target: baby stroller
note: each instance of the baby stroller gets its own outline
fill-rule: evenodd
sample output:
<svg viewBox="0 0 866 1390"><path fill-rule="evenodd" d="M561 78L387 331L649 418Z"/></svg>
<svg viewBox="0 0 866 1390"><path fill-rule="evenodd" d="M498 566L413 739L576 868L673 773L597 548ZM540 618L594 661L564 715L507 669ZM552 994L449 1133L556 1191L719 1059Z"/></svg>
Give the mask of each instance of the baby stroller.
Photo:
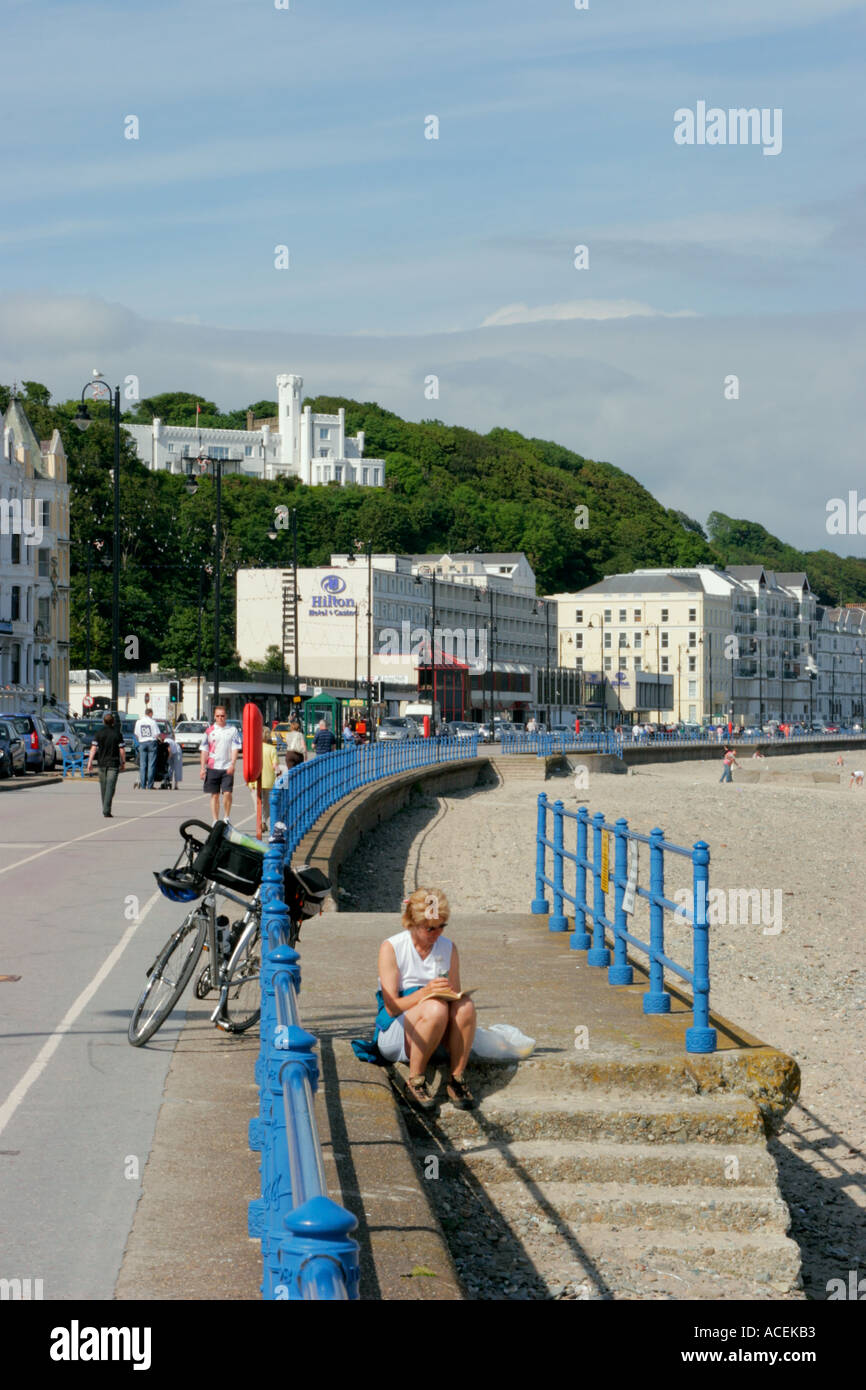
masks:
<svg viewBox="0 0 866 1390"><path fill-rule="evenodd" d="M171 758L171 751L168 743L161 738L157 743L156 756L156 762L154 778L154 785L163 790L171 789L172 785Z"/></svg>

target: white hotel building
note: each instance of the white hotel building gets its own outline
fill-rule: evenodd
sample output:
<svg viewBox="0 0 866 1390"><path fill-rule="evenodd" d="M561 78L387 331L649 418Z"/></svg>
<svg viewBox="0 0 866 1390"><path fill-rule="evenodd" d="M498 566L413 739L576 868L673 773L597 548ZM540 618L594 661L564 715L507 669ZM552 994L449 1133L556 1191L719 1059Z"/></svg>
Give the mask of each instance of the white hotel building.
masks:
<svg viewBox="0 0 866 1390"><path fill-rule="evenodd" d="M523 554L474 553L422 555L373 554L370 572L365 552L354 557L333 553L330 566L298 570L299 679L304 687L362 692L370 657L371 680L385 682L389 704L395 706L403 689L407 700L416 697L420 668L430 664L418 656L419 634L430 633L435 590L437 679L465 665L465 703L458 713L443 707L443 717L480 718L490 710L492 684L494 714L521 720L535 702L538 670L545 665L545 619L535 595L535 576ZM283 637L283 593L291 598L292 571L271 568L237 571L237 648L243 664L259 663L272 645L285 652L286 688L290 690L295 658L290 619ZM373 624L368 626L368 590L372 586ZM552 661L556 624L550 620Z"/></svg>
<svg viewBox="0 0 866 1390"><path fill-rule="evenodd" d="M302 408L303 379L295 374L277 375L278 415L275 420L260 421L246 431L164 425L158 417L149 424L123 424L135 443L138 456L149 468L177 473L189 473L198 457L223 460L223 474L239 473L268 480L293 476L308 485L339 483L381 488L385 481L385 460L364 457L364 432L351 436L346 434L344 408L336 414L314 414L309 406Z"/></svg>

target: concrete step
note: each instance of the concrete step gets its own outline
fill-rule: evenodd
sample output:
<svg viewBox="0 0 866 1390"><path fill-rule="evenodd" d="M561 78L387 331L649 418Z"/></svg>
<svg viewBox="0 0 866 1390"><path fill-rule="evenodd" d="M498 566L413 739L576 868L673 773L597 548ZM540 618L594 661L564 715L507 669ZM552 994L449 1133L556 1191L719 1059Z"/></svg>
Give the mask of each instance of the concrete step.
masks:
<svg viewBox="0 0 866 1390"><path fill-rule="evenodd" d="M681 1100L692 1095L737 1091L745 1095L750 1082L758 1093L761 1079L756 1062L754 1078L748 1072L748 1053L737 1051L696 1056L656 1056L649 1052L635 1056L633 1052L597 1057L587 1051L573 1051L564 1055L536 1055L518 1063L485 1061L473 1057L470 1062L470 1082L477 1097L492 1095L506 1087L511 1095L539 1095L581 1092L603 1093L626 1092Z"/></svg>
<svg viewBox="0 0 866 1390"><path fill-rule="evenodd" d="M691 1232L674 1229L612 1231L600 1226L581 1226L572 1232L600 1268L620 1268L622 1282L636 1277L635 1265L641 1263L666 1266L688 1283L695 1274L726 1275L735 1282L730 1298L748 1298L747 1283L769 1284L779 1293L798 1289L800 1278L800 1252L796 1243L783 1235L770 1232ZM690 1295L672 1286L677 1300Z"/></svg>
<svg viewBox="0 0 866 1390"><path fill-rule="evenodd" d="M485 1137L488 1142L549 1139L586 1140L598 1139L621 1144L710 1142L724 1144L764 1144L764 1129L758 1106L744 1097L730 1096L723 1098L692 1096L686 1101L657 1097L637 1099L629 1095L513 1096L508 1089L483 1098L475 1111L460 1111L443 1102L438 1115L438 1125L452 1139Z"/></svg>
<svg viewBox="0 0 866 1390"><path fill-rule="evenodd" d="M644 1185L618 1182L588 1183L534 1180L530 1183L519 1181L497 1181L485 1186L487 1197L509 1221L519 1213L556 1212L556 1223L574 1229L599 1222L610 1228L634 1227L643 1232L674 1229L693 1233L722 1231L787 1233L790 1222L789 1210L778 1194L763 1189L738 1187L731 1192L686 1186Z"/></svg>
<svg viewBox="0 0 866 1390"><path fill-rule="evenodd" d="M659 1185L689 1184L694 1188L729 1191L760 1188L777 1195L777 1170L772 1158L762 1145L679 1143L659 1143L648 1146L597 1142L570 1142L552 1139L498 1144L463 1142L457 1152L440 1155L440 1170L445 1178L462 1165L473 1173L483 1185L502 1182L515 1175L535 1181ZM420 1164L430 1151L429 1142L416 1145L416 1157Z"/></svg>

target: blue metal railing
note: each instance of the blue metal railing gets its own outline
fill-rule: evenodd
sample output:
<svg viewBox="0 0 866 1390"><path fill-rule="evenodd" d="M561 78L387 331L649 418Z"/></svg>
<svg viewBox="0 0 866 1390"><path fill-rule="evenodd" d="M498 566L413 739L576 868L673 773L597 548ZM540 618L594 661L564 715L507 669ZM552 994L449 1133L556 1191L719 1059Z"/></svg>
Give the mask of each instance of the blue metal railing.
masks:
<svg viewBox="0 0 866 1390"><path fill-rule="evenodd" d="M578 734L507 732L503 731L501 738L501 750L503 754L534 753L540 758L570 751L610 753L622 758L623 736L610 730L603 730Z"/></svg>
<svg viewBox="0 0 866 1390"><path fill-rule="evenodd" d="M398 773L439 763L468 760L477 757L477 737L392 740L349 748L312 758L289 771L283 787L276 786L271 793L271 825L281 821L288 827L286 851L290 856L323 813L359 787Z"/></svg>
<svg viewBox="0 0 866 1390"><path fill-rule="evenodd" d="M590 819L587 808L567 812L559 799L551 807L544 792L538 796L536 847L536 891L530 910L537 916L551 911L544 889L552 889L554 910L549 920L549 930L563 933L569 926L563 910L565 901L574 907L575 921L570 940L571 949L586 950L589 967L608 967L608 982L613 985L632 985L634 973L626 952L629 945L644 953L649 960L649 987L642 998L644 1014L669 1013L672 1001L664 986L665 968L691 985L693 996L693 1026L686 1030L686 1050L690 1053L710 1053L716 1051L716 1030L709 1026L709 935L707 919L707 900L710 852L707 843L698 840L691 850L665 841L662 829L654 828L648 836L630 830L624 817L609 825L600 811ZM684 857L692 864L691 910L665 897L665 854ZM665 912L673 912L692 928L692 970L680 965L665 953ZM629 914L623 904L630 881L636 900L639 896L649 904L650 942L644 942L629 931ZM629 880L629 844L650 846L650 888L639 886L636 871ZM574 852L565 848L565 821L576 822L576 846ZM565 864L574 868L574 893L565 888ZM604 836L613 836L614 855L605 858ZM607 892L614 891L613 920L608 916ZM552 877L547 874L547 850L553 853ZM606 941L606 931L613 937L613 963ZM592 876L592 902L587 895L587 874ZM553 815L553 838L548 836L548 816ZM589 854L591 828L593 850Z"/></svg>
<svg viewBox="0 0 866 1390"><path fill-rule="evenodd" d="M528 734L524 732L503 732L501 738L502 754L535 753L538 757L573 751L612 753L621 758L624 749L663 747L731 747L735 750L740 747L767 746L780 749L789 744L793 746L811 743L835 745L840 743L866 739L866 734L850 733L828 734L802 733L779 737L763 734L747 738L710 733L690 734L659 732L650 735L629 730L618 734L611 730L581 732L581 734Z"/></svg>
<svg viewBox="0 0 866 1390"><path fill-rule="evenodd" d="M272 789L270 809L275 835L268 847L263 868L260 1050L254 1073L260 1090L260 1114L250 1122L249 1147L261 1154L261 1197L249 1203L249 1236L261 1239L263 1264L262 1294L265 1300L356 1300L359 1296L358 1246L349 1234L358 1226L355 1216L328 1198L313 1105L319 1075L314 1036L301 1027L297 1004L301 981L300 956L289 944L289 911L283 899L285 863L324 811L360 786L406 770L475 757L477 739L434 739L385 742L319 756L289 771L285 786Z"/></svg>
<svg viewBox="0 0 866 1390"><path fill-rule="evenodd" d="M251 1237L261 1239L263 1264L262 1294L265 1300L356 1300L359 1296L358 1244L349 1236L358 1223L352 1214L328 1198L313 1103L319 1075L314 1036L300 1026L297 1004L300 982L299 953L289 946L289 914L283 899L285 843L271 842L264 860L263 889L260 1049L254 1073L260 1089L260 1116L250 1121L249 1147L261 1154L261 1197L249 1204L248 1229Z"/></svg>

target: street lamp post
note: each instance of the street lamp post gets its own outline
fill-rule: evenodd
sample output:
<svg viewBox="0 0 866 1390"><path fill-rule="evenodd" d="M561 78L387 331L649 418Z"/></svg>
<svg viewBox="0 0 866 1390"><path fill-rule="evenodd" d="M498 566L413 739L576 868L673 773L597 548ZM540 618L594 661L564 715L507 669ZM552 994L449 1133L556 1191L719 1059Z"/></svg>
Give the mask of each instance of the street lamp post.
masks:
<svg viewBox="0 0 866 1390"><path fill-rule="evenodd" d="M214 528L214 663L212 705L212 711L220 704L220 598L221 562L221 506L222 460L209 458L201 454L196 458L200 474L206 472L209 463L212 467L216 490L216 516ZM191 474L185 488L189 495L195 495L198 486Z"/></svg>
<svg viewBox="0 0 866 1390"><path fill-rule="evenodd" d="M204 576L205 568L203 564L199 566L197 620L197 651L196 674L196 719L200 721L201 713L201 657L202 635L202 613Z"/></svg>
<svg viewBox="0 0 866 1390"><path fill-rule="evenodd" d="M420 565L414 579L415 584L420 586L422 582L421 573L430 576L432 583L431 610L431 641L430 645L432 678L432 702L436 703L437 688L436 683L436 648L435 644L436 626L436 573L435 566L427 565Z"/></svg>
<svg viewBox="0 0 866 1390"><path fill-rule="evenodd" d="M365 543L357 540L354 542L357 554L366 554L368 573L368 593L367 602L368 606L367 661L367 714L368 736L373 742L372 689L372 650L373 628L373 596L372 539ZM356 564L356 554L350 554L346 557L351 564Z"/></svg>
<svg viewBox="0 0 866 1390"><path fill-rule="evenodd" d="M97 370L92 373L92 380L82 389L79 409L75 419L76 425L83 430L92 423L85 398L88 391L93 391L93 400L104 399L103 392L107 395L109 407L109 417L113 424L113 543L112 634L112 676L111 709L116 717L119 706L119 675L120 623L119 619L120 537L120 395L119 386L115 386L113 400L110 387Z"/></svg>

